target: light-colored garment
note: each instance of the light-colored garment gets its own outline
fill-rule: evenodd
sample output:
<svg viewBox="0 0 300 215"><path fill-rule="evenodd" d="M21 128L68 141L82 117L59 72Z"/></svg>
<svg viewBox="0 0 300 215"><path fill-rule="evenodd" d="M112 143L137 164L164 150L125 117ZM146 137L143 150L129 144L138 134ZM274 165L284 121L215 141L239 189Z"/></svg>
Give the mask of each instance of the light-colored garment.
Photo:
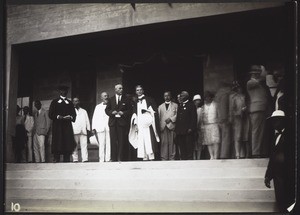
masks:
<svg viewBox="0 0 300 215"><path fill-rule="evenodd" d="M220 133L218 124L218 120L216 104L217 103L213 102L209 104L204 104L202 114L203 124L203 145L208 145L219 144L220 142Z"/></svg>
<svg viewBox="0 0 300 215"><path fill-rule="evenodd" d="M177 116L177 112L178 106L176 103L172 102L170 102L168 108L169 109L166 109L166 105L167 104L163 103L158 107L158 111L160 123L160 128L162 132L165 128L166 127L170 130L174 130L175 128L175 124ZM171 122L167 124L166 124L165 120L167 119L170 118Z"/></svg>
<svg viewBox="0 0 300 215"><path fill-rule="evenodd" d="M284 93L281 91L279 91L276 97L275 106L275 110L279 110L279 100L283 95L284 97Z"/></svg>
<svg viewBox="0 0 300 215"><path fill-rule="evenodd" d="M107 162L111 160L111 145L109 129L108 120L109 122L109 117L106 113L105 110L107 105L103 103L101 103L96 106L93 116L92 123L92 129L95 129L97 132L99 144L99 162Z"/></svg>
<svg viewBox="0 0 300 215"><path fill-rule="evenodd" d="M92 129L96 129L97 132L102 132L109 131L108 120L109 122L109 116L105 113L105 109L107 105L100 103L95 108L92 120Z"/></svg>
<svg viewBox="0 0 300 215"><path fill-rule="evenodd" d="M25 118L25 120L24 125L27 132L27 136L32 136L32 133L34 125L34 117L32 116L27 115Z"/></svg>
<svg viewBox="0 0 300 215"><path fill-rule="evenodd" d="M245 95L241 94L242 93L237 93L235 92L229 96L229 110L230 118L234 117L235 116L241 116L243 113L243 108L246 107L245 99Z"/></svg>
<svg viewBox="0 0 300 215"><path fill-rule="evenodd" d="M98 134L99 144L99 162L109 162L111 159L111 145L109 129L105 131L96 133Z"/></svg>
<svg viewBox="0 0 300 215"><path fill-rule="evenodd" d="M166 128L161 132L161 159L164 160L175 160L176 148L176 146L174 142L175 138L176 135L174 131L170 130L168 127L164 127Z"/></svg>
<svg viewBox="0 0 300 215"><path fill-rule="evenodd" d="M28 136L27 145L27 162L32 162L33 158L33 151L32 144L33 146L32 142L33 143L32 133L34 125L34 117L32 116L27 115L25 118L25 120L24 125L27 132L27 138Z"/></svg>
<svg viewBox="0 0 300 215"><path fill-rule="evenodd" d="M41 162L45 162L45 135L39 135L36 133L35 133L33 141L34 142L34 146L33 146L35 162L37 163Z"/></svg>
<svg viewBox="0 0 300 215"><path fill-rule="evenodd" d="M82 108L78 108L80 109L75 108L76 114L76 118L75 122L72 122L72 124L74 135L80 134L87 135L87 130L90 130L90 123L87 112Z"/></svg>
<svg viewBox="0 0 300 215"><path fill-rule="evenodd" d="M48 115L48 112L42 108L34 114L34 125L33 132L39 135L47 135L48 131L49 131L50 125L51 124L50 119Z"/></svg>
<svg viewBox="0 0 300 215"><path fill-rule="evenodd" d="M198 107L197 110L197 138L195 139L195 143L194 150L197 151L202 150L203 136L202 119L203 115L202 112L203 114L203 109L202 107Z"/></svg>
<svg viewBox="0 0 300 215"><path fill-rule="evenodd" d="M138 130L138 132L136 132L136 138L132 138L129 136L130 143L131 143L134 148L137 148L137 157L140 158L153 160L154 158L154 153L152 147L150 128L152 125L157 142L161 141L160 140L156 130L154 112L152 107L147 108L147 104L145 99L141 101L143 102L138 102L137 105L137 114L133 114L131 120L131 126L129 134L135 134L136 127ZM142 110L147 111L144 113L142 113ZM137 141L132 141L132 139L134 139Z"/></svg>
<svg viewBox="0 0 300 215"><path fill-rule="evenodd" d="M78 156L78 146L80 143L81 153L82 162L88 161L88 157L87 140L87 136L83 134L75 134L74 137L74 139L76 143L76 147L73 153L72 154L73 162L77 162L79 161Z"/></svg>
<svg viewBox="0 0 300 215"><path fill-rule="evenodd" d="M247 82L247 91L249 95L250 101L249 108L249 112L251 113L259 111L265 111L267 110L268 102L268 97L266 89L265 89L259 81L259 80L252 78Z"/></svg>

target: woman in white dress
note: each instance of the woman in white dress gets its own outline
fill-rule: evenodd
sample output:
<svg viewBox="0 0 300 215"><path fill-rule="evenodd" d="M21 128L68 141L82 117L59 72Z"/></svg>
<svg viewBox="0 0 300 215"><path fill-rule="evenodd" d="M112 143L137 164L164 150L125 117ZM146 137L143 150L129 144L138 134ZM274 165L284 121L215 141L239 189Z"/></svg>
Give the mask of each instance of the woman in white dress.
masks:
<svg viewBox="0 0 300 215"><path fill-rule="evenodd" d="M202 110L202 115L201 117L202 121L203 145L207 145L209 151L210 157L211 160L216 159L218 159L219 154L220 138L220 133L219 129L217 113L216 104L213 100L214 95L210 92L206 91L204 95L204 104Z"/></svg>

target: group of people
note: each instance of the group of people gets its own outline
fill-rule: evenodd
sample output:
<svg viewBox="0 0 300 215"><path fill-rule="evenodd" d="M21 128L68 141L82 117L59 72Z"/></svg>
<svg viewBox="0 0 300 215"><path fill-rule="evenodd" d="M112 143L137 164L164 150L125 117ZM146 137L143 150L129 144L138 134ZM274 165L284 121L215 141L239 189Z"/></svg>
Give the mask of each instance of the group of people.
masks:
<svg viewBox="0 0 300 215"><path fill-rule="evenodd" d="M140 85L136 86L136 96L130 97L123 95L123 87L120 83L115 85L115 95L110 98L107 92L101 92L101 102L95 107L91 125L87 112L80 105L79 97L74 97L72 101L67 99L68 87L64 86L59 87L60 97L52 101L48 112L43 109L40 101L35 101L34 105L37 110L32 117L29 113L29 107L23 107L24 115L19 115L20 110L18 106L17 117L16 142L24 142L16 145L18 162L22 159L21 151L27 146L27 162L32 162L33 154L35 162L45 162L45 143L47 135L51 133L51 150L55 161L59 163L61 154L66 162L71 161L78 162L78 146L80 145L82 162L88 161L88 140L93 137L99 147L99 162L134 160L172 160L179 159L184 160L203 159L203 149L207 148L210 159L251 158L267 157L266 124L266 118L271 115L272 99L275 100L275 109L280 109L282 102L283 92L282 88L278 88L278 93L272 98L268 88L261 78L262 67L258 65L253 65L250 70L251 77L244 89L236 80L231 84L221 82L219 89L216 93L205 91L203 101L201 95L195 95L192 100L187 91L182 91L177 97L177 102L173 99L170 91L163 92L164 102L158 108L153 98L144 95L144 88Z"/></svg>

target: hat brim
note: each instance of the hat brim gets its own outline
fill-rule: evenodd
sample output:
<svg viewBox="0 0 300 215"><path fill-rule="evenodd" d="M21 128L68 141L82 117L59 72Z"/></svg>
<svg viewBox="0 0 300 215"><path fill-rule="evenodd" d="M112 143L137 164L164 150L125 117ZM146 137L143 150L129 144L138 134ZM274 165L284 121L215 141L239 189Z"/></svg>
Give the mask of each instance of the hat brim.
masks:
<svg viewBox="0 0 300 215"><path fill-rule="evenodd" d="M281 119L279 118L284 119L287 117L285 116L271 116L266 119L268 120Z"/></svg>

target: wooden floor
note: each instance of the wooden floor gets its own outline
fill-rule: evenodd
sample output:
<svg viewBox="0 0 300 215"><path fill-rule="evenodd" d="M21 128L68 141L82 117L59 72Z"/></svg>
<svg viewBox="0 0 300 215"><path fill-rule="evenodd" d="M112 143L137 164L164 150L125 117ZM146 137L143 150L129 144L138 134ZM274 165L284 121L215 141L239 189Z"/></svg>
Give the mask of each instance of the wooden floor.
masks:
<svg viewBox="0 0 300 215"><path fill-rule="evenodd" d="M272 212L276 212L274 189L269 189L264 186L264 176L268 159L243 159L241 160L212 160L190 161L164 161L100 163L96 162L84 163L56 163L34 164L6 164L6 211L12 211L12 207L23 212Z"/></svg>

